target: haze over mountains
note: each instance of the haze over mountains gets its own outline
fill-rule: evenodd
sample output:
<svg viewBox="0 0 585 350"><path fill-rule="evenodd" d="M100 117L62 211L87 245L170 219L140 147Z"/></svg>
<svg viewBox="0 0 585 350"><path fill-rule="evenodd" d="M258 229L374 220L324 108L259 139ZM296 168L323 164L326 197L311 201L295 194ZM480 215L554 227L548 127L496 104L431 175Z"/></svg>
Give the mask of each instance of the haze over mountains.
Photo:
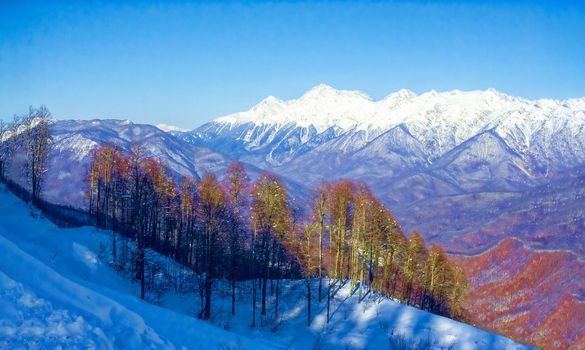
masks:
<svg viewBox="0 0 585 350"><path fill-rule="evenodd" d="M182 131L169 125L157 127L116 120L56 121L53 130L56 146L52 154L45 195L50 201L81 207L86 205L84 184L90 154L99 144L115 144L127 151L133 142L143 143L149 155L162 159L175 174L199 177L209 171L221 175L233 160L242 161L253 179L265 170L275 172L283 178L293 198L309 195L309 188L325 180L348 178L364 181L393 210L405 230L418 229L429 242L443 244L449 252L465 260L475 290L490 293L475 292L471 312L483 312L482 318L472 320L483 326L541 346L562 346L585 342L585 297L585 273L582 269L585 252L585 98L565 100L529 100L504 94L495 90L430 92L419 95L403 89L377 101L360 92L339 90L320 84L297 99L286 101L268 97L247 111L219 118L190 131ZM579 325L568 331L558 319L564 317ZM492 274L480 273L488 266L493 269ZM543 336L543 328L552 333Z"/></svg>

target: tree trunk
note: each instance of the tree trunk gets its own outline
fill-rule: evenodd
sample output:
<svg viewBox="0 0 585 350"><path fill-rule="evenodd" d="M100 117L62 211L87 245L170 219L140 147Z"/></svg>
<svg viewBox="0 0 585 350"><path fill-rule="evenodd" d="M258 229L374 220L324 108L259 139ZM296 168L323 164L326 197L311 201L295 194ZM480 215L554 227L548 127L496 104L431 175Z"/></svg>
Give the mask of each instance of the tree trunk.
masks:
<svg viewBox="0 0 585 350"><path fill-rule="evenodd" d="M252 327L255 327L256 323L256 303L257 289L256 282L257 284L257 280L254 276L253 281L253 296L252 301L253 299L252 318Z"/></svg>
<svg viewBox="0 0 585 350"><path fill-rule="evenodd" d="M324 232L323 223L323 219L321 218L320 226L319 239L319 266L318 270L319 276L318 297L318 302L321 303L322 299L322 282L323 276L322 272L323 268L323 236Z"/></svg>
<svg viewBox="0 0 585 350"><path fill-rule="evenodd" d="M203 316L202 318L206 320L209 320L211 315L211 287L212 285L210 276L206 276L205 285L205 303Z"/></svg>
<svg viewBox="0 0 585 350"><path fill-rule="evenodd" d="M362 266L359 267L360 275L360 277L359 284L360 282L359 289L358 303L361 303L361 301L363 293L364 274L364 272L363 263Z"/></svg>
<svg viewBox="0 0 585 350"><path fill-rule="evenodd" d="M331 294L331 290L332 286L331 281L331 277L328 278L328 282L327 301L327 315L326 319L327 323L329 323L330 317L330 312Z"/></svg>
<svg viewBox="0 0 585 350"><path fill-rule="evenodd" d="M112 231L113 238L112 245L112 256L114 263L115 265L116 263L116 254L117 256L116 249L116 235L115 231Z"/></svg>
<svg viewBox="0 0 585 350"><path fill-rule="evenodd" d="M37 188L36 184L37 182L36 178L35 161L35 157L34 153L32 158L31 173L31 184L32 196L31 201L32 199L32 203L35 207L37 204Z"/></svg>
<svg viewBox="0 0 585 350"><path fill-rule="evenodd" d="M256 327L256 301L257 289L256 282L257 280L255 272L256 272L256 231L254 230L253 232L251 245L252 253L251 264L249 267L250 278L252 278L252 295L253 293L252 300L252 327Z"/></svg>
<svg viewBox="0 0 585 350"><path fill-rule="evenodd" d="M266 315L266 300L267 284L269 269L269 260L270 258L269 245L267 241L267 234L265 231L263 237L264 256L263 267L262 288L261 311L261 315Z"/></svg>
<svg viewBox="0 0 585 350"><path fill-rule="evenodd" d="M311 324L311 289L310 280L309 278L306 282L307 286L307 294L308 298L307 303L308 301L307 308L307 315L308 319L307 320L309 328Z"/></svg>
<svg viewBox="0 0 585 350"><path fill-rule="evenodd" d="M232 315L235 315L235 295L236 285L235 280L233 277L231 282L232 292Z"/></svg>
<svg viewBox="0 0 585 350"><path fill-rule="evenodd" d="M144 249L141 243L140 242L140 246L138 249L138 261L139 275L141 287L140 296L141 299L145 299L145 268L144 253Z"/></svg>
<svg viewBox="0 0 585 350"><path fill-rule="evenodd" d="M283 257L282 255L282 251L278 248L279 250L277 254L278 258L277 257L276 282L276 291L275 312L275 319L278 318L279 295L279 283L281 276L281 272L280 272L282 264Z"/></svg>
<svg viewBox="0 0 585 350"><path fill-rule="evenodd" d="M278 312L279 294L279 284L280 278L277 278L276 283L276 294L275 311L275 319L279 318L278 317Z"/></svg>
<svg viewBox="0 0 585 350"><path fill-rule="evenodd" d="M262 284L261 309L261 315L266 315L266 302L267 282L267 278L266 273L262 280ZM266 266L266 270L268 269Z"/></svg>

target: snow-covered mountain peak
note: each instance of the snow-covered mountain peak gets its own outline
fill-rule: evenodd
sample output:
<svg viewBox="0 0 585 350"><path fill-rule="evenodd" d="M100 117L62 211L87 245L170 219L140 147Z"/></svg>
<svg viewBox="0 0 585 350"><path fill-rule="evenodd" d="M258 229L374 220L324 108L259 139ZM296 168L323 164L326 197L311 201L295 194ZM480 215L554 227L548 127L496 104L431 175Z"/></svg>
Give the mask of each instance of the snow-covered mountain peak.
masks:
<svg viewBox="0 0 585 350"><path fill-rule="evenodd" d="M574 110L579 110L583 115L583 111L585 111L585 97L581 97L583 98L574 98L564 101L564 105Z"/></svg>
<svg viewBox="0 0 585 350"><path fill-rule="evenodd" d="M271 95L265 98L265 99L261 101L261 103L266 104L282 104L285 102L280 99L274 96Z"/></svg>
<svg viewBox="0 0 585 350"><path fill-rule="evenodd" d="M380 103L387 103L390 105L395 105L401 103L405 101L409 101L417 97L416 93L410 90L406 89L401 89L388 95L381 100Z"/></svg>
<svg viewBox="0 0 585 350"><path fill-rule="evenodd" d="M279 112L285 106L285 102L273 96L269 96L260 102L254 106L253 106L251 110L263 115L270 114L274 114Z"/></svg>
<svg viewBox="0 0 585 350"><path fill-rule="evenodd" d="M387 98L390 97L398 97L406 99L414 98L418 95L412 91L408 89L403 88L387 96Z"/></svg>
<svg viewBox="0 0 585 350"><path fill-rule="evenodd" d="M157 124L156 127L163 131L168 132L186 132L190 131L189 129L181 128L173 125L167 124L161 123L163 124Z"/></svg>
<svg viewBox="0 0 585 350"><path fill-rule="evenodd" d="M320 84L311 89L297 99L283 101L273 96L269 96L254 106L250 110L218 118L214 121L221 124L237 125L252 123L260 125L284 125L291 124L303 127L314 127L319 133L335 126L347 131L363 123L364 113L372 114L375 103L370 97L363 93L358 91L338 90L324 84Z"/></svg>
<svg viewBox="0 0 585 350"><path fill-rule="evenodd" d="M348 99L361 99L365 100L372 101L371 97L364 93L359 91L343 90L338 90L326 84L320 84L308 90L299 100L301 101L322 100L329 99L327 100L343 98Z"/></svg>
<svg viewBox="0 0 585 350"><path fill-rule="evenodd" d="M312 129L318 134L333 127L345 132L354 132L365 131L367 141L396 126L403 124L415 138L424 144L430 154L438 156L480 132L487 129L495 128L508 142L526 147L530 144L530 137L547 124L552 131L561 128L569 119L579 124L585 124L585 99L575 99L563 101L546 99L530 100L505 94L494 89L465 91L455 90L441 92L434 90L418 95L409 90L403 89L393 93L377 101L358 91L339 90L321 83L296 99L284 101L272 96L268 97L247 111L226 116L215 120L218 127L231 129L236 125L250 124L250 128L260 126L271 133L280 131L284 126ZM258 134L258 143L265 136L263 132Z"/></svg>
<svg viewBox="0 0 585 350"><path fill-rule="evenodd" d="M435 98L439 96L439 94L435 89L431 89L431 90L422 94L421 96Z"/></svg>
<svg viewBox="0 0 585 350"><path fill-rule="evenodd" d="M307 91L304 95L317 95L331 93L335 93L337 90L329 85L322 83L313 87Z"/></svg>

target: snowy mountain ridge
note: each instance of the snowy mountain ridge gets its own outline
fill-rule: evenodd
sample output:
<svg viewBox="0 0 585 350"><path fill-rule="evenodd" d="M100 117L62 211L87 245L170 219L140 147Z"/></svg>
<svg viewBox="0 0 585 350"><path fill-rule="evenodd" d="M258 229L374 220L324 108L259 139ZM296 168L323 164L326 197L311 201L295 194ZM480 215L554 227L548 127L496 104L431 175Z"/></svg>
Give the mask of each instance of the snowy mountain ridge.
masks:
<svg viewBox="0 0 585 350"><path fill-rule="evenodd" d="M342 154L347 154L365 149L371 141L399 126L420 143L426 161L431 163L475 136L490 130L495 132L513 152L518 153L528 168L534 169L541 174L566 166L573 166L585 163L585 139L580 136L585 134L585 98L562 100L543 99L531 100L502 93L494 89L469 91L454 90L445 92L430 91L419 95L403 89L377 101L359 91L337 90L327 85L322 84L313 88L297 99L284 101L272 96L265 99L247 111L218 118L188 133L177 133L188 141L219 151L239 152L244 158L270 166L281 166L293 161L303 154L318 151L319 147Z"/></svg>
<svg viewBox="0 0 585 350"><path fill-rule="evenodd" d="M403 123L408 124L424 119L431 119L433 112L441 117L440 122L455 123L462 127L480 124L484 127L511 119L517 120L527 112L545 114L550 118L565 118L573 112L582 112L585 108L585 97L565 100L542 99L530 100L505 94L493 89L469 91L454 90L443 92L431 91L418 95L408 89L402 89L376 101L366 94L359 91L338 90L324 83L312 88L299 98L285 101L272 96L266 98L247 111L233 114L215 119L214 122L225 124L238 125L251 122L259 124L268 124L275 125L292 124L303 127L314 126L319 133L331 127L338 127L346 131L353 130L386 130ZM477 133L477 128L472 130L460 130L461 134ZM576 113L578 117L584 117Z"/></svg>
<svg viewBox="0 0 585 350"><path fill-rule="evenodd" d="M174 125L167 124L161 123L162 124L157 124L156 127L163 131L168 132L184 132L189 131L189 129L181 128Z"/></svg>

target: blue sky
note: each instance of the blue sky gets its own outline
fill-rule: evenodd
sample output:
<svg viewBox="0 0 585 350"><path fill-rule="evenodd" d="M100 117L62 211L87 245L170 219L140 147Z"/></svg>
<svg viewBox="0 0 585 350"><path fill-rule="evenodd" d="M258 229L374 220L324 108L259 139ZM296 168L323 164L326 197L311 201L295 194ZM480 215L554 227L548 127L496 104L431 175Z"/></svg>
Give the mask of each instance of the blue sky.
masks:
<svg viewBox="0 0 585 350"><path fill-rule="evenodd" d="M419 93L430 90L495 88L503 92L530 98L568 98L585 96L585 5L568 2L455 2L335 3L268 3L126 2L13 2L0 0L0 117L9 118L26 110L29 105L46 104L56 118L128 118L138 122L175 124L184 127L194 127L215 117L247 109L270 94L286 99L297 97L314 85L325 83L341 89L361 90L377 99L401 88L407 88Z"/></svg>

